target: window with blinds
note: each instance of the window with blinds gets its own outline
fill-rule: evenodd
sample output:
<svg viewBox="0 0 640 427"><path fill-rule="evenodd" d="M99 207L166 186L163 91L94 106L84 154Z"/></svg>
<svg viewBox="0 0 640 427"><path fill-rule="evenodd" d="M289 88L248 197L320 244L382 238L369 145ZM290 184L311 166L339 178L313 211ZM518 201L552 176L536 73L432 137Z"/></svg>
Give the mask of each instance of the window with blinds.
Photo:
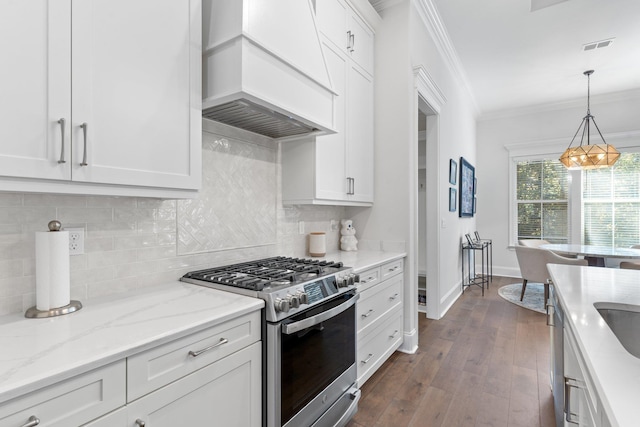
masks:
<svg viewBox="0 0 640 427"><path fill-rule="evenodd" d="M568 199L569 185L569 175L567 169L557 160L529 160L516 162L516 194L517 216L517 239L544 239L554 243L567 243L569 239L569 203Z"/></svg>
<svg viewBox="0 0 640 427"><path fill-rule="evenodd" d="M640 153L623 153L613 167L604 169L585 170L583 174L583 197L582 201L583 223L583 244L627 247L640 243Z"/></svg>

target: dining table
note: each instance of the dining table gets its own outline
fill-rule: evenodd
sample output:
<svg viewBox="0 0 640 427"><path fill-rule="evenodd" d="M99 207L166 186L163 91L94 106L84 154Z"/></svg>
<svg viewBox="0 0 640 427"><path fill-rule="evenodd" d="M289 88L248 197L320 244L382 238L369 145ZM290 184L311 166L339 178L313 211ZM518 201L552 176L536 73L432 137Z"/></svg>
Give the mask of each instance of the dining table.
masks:
<svg viewBox="0 0 640 427"><path fill-rule="evenodd" d="M620 247L615 247L600 245L563 244L545 244L540 246L541 249L549 250L560 255L571 256L581 256L588 260L589 265L598 266L606 266L605 259L609 258L620 259L640 259L640 249Z"/></svg>

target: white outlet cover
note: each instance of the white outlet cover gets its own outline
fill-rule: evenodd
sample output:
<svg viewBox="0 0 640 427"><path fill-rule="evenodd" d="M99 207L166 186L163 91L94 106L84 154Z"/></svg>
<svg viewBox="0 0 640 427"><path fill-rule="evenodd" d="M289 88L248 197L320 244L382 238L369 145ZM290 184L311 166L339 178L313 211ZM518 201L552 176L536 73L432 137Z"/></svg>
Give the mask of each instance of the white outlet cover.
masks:
<svg viewBox="0 0 640 427"><path fill-rule="evenodd" d="M69 233L69 255L79 255L84 254L84 228L65 228L64 230Z"/></svg>

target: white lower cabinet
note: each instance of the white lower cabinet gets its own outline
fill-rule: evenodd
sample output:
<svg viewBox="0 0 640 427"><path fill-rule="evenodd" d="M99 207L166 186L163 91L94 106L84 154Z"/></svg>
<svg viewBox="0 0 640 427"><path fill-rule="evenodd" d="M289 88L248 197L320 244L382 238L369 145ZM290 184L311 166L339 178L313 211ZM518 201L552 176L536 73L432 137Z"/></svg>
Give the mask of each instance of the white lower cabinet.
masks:
<svg viewBox="0 0 640 427"><path fill-rule="evenodd" d="M575 425L587 427L600 427L602 417L597 395L596 396L594 386L585 367L585 363L581 356L576 342L569 329L565 326L564 333L564 356L565 398L565 426L570 426Z"/></svg>
<svg viewBox="0 0 640 427"><path fill-rule="evenodd" d="M96 427L171 427L193 425L212 425L230 427L258 427L262 425L262 353L260 312L256 311L215 325L207 329L184 336L112 363L43 388L0 404L0 427L36 426L59 427L79 426Z"/></svg>
<svg viewBox="0 0 640 427"><path fill-rule="evenodd" d="M0 405L0 426L10 426L39 425L51 427L65 427L82 425L124 405L125 401L125 394L126 362L122 360L68 379L14 399ZM40 420L38 424L34 424L36 419Z"/></svg>
<svg viewBox="0 0 640 427"><path fill-rule="evenodd" d="M357 305L357 356L356 360L358 384L360 386L369 379L402 343L403 339L403 288L404 284L403 271L404 260L400 259L360 272L360 282L358 290L360 295Z"/></svg>
<svg viewBox="0 0 640 427"><path fill-rule="evenodd" d="M261 426L262 421L261 400L261 343L258 342L160 389L127 405L128 426L167 427L198 425L216 425L228 427L240 427Z"/></svg>

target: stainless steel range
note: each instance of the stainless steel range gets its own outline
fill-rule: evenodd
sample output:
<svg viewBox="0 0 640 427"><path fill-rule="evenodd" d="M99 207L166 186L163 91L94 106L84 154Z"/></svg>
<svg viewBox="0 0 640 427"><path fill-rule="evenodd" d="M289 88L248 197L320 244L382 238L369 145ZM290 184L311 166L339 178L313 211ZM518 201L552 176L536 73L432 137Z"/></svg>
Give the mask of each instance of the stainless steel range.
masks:
<svg viewBox="0 0 640 427"><path fill-rule="evenodd" d="M359 279L350 268L334 262L282 257L275 257L187 273L181 280L191 283L259 298L265 301L266 338L264 342L266 385L264 389L267 427L317 426L344 426L356 412L360 393L356 386L356 367L355 363L356 335L355 303L358 297L354 288Z"/></svg>

